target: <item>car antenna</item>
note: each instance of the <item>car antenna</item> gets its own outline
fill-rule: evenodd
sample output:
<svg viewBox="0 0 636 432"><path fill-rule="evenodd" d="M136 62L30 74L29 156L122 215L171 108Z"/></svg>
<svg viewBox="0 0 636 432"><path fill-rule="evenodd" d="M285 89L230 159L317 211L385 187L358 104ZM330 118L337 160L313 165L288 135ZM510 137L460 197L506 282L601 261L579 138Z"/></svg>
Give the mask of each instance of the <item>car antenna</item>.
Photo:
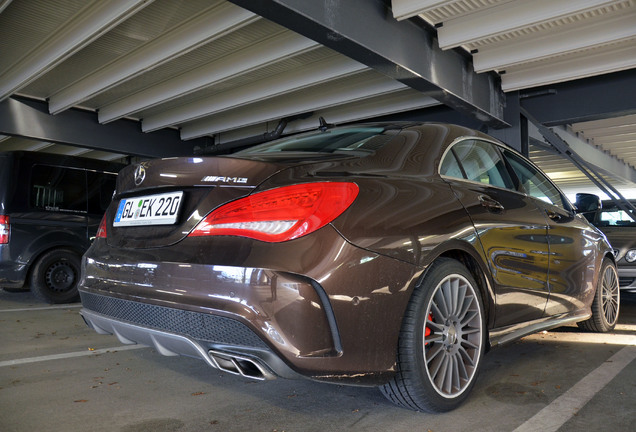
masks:
<svg viewBox="0 0 636 432"><path fill-rule="evenodd" d="M328 129L334 127L334 125L332 124L327 123L325 119L321 116L319 118L320 125L319 128L320 131L324 132Z"/></svg>

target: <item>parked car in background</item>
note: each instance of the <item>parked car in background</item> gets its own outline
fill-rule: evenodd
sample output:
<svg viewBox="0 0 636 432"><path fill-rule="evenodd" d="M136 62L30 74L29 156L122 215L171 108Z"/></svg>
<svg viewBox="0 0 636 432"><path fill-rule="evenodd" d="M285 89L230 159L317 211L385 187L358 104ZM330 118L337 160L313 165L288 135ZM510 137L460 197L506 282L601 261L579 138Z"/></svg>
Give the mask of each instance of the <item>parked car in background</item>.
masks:
<svg viewBox="0 0 636 432"><path fill-rule="evenodd" d="M64 303L78 300L77 285L80 273L80 259L94 237L101 219L115 189L116 173L125 165L83 158L35 152L17 152L0 152L0 287L16 290L27 286L41 300L52 303Z"/></svg>
<svg viewBox="0 0 636 432"><path fill-rule="evenodd" d="M115 196L105 215L94 243L84 256L80 289L85 322L99 333L114 334L124 343L146 343L166 355L179 354L201 358L213 367L250 378L303 377L327 382L379 386L384 395L399 406L425 411L447 411L460 405L473 387L486 350L537 331L573 323L588 331L612 331L618 319L619 295L614 256L605 236L580 215L554 184L525 157L479 131L446 124L386 123L322 129L256 146L225 157L185 157L153 160L124 168L119 174Z"/></svg>
<svg viewBox="0 0 636 432"><path fill-rule="evenodd" d="M605 234L615 253L618 268L619 284L621 292L636 293L636 222L622 209L614 202L610 200L604 200L598 210L591 211L588 215L589 220ZM584 195L580 193L576 200L579 201L579 196ZM631 203L636 206L636 201Z"/></svg>

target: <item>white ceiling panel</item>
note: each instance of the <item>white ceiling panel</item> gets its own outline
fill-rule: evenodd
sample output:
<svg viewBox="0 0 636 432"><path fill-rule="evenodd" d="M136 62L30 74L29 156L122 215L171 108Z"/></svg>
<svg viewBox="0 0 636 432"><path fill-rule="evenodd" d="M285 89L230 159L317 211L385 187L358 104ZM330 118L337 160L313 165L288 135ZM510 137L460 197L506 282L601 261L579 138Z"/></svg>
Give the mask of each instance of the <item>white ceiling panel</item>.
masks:
<svg viewBox="0 0 636 432"><path fill-rule="evenodd" d="M53 94L49 100L49 110L52 114L56 114L66 109L80 104L85 100L97 94L128 80L214 40L235 28L241 27L259 18L253 14L229 3L223 3L198 14L195 18L187 21L173 30L147 42L143 46L103 67L69 86Z"/></svg>
<svg viewBox="0 0 636 432"><path fill-rule="evenodd" d="M374 71L369 71L352 77L331 82L326 86L318 86L291 94L282 96L263 102L252 103L249 107L231 110L199 120L184 124L181 129L181 137L187 140L217 132L221 132L237 128L243 125L253 125L300 114L315 110L333 107L355 101L376 97L404 89L405 85L387 78Z"/></svg>
<svg viewBox="0 0 636 432"><path fill-rule="evenodd" d="M309 63L300 67L291 69L281 74L275 75L205 98L200 99L191 103L162 111L152 116L143 116L142 131L151 131L204 117L267 99L283 95L325 82L349 76L363 71L368 68L353 60L340 56L333 56L322 61Z"/></svg>
<svg viewBox="0 0 636 432"><path fill-rule="evenodd" d="M256 43L222 58L215 62L208 63L169 79L112 103L102 107L99 112L99 120L101 124L191 93L206 87L211 87L220 81L240 75L318 47L317 43L291 32L284 32L264 41Z"/></svg>

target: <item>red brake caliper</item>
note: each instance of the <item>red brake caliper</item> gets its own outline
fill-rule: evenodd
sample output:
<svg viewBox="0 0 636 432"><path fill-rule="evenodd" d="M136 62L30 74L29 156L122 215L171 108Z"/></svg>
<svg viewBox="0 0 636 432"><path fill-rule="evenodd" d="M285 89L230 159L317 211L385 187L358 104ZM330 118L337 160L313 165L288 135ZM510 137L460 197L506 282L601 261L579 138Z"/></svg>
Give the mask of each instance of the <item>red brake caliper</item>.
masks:
<svg viewBox="0 0 636 432"><path fill-rule="evenodd" d="M431 329L427 326L425 326L425 338L429 336L431 333ZM433 317L431 313L429 313L428 317L428 321L433 321ZM428 345L428 342L426 342L425 345Z"/></svg>

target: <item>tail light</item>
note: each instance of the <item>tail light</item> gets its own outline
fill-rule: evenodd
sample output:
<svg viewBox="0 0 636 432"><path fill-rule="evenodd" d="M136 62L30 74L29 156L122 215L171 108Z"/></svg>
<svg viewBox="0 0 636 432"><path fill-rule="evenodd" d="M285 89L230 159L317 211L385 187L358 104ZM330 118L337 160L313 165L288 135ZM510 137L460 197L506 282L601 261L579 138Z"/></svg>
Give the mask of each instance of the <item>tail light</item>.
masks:
<svg viewBox="0 0 636 432"><path fill-rule="evenodd" d="M10 227L9 216L5 215L0 215L0 244L8 244L9 240Z"/></svg>
<svg viewBox="0 0 636 432"><path fill-rule="evenodd" d="M107 228L106 215L104 215L101 221L98 229L96 234L96 238L107 238Z"/></svg>
<svg viewBox="0 0 636 432"><path fill-rule="evenodd" d="M348 208L358 195L359 189L355 183L341 182L317 182L281 187L254 194L229 203L211 212L196 226L189 236L229 235L247 237L268 242L281 242L297 238L315 231L334 220Z"/></svg>

